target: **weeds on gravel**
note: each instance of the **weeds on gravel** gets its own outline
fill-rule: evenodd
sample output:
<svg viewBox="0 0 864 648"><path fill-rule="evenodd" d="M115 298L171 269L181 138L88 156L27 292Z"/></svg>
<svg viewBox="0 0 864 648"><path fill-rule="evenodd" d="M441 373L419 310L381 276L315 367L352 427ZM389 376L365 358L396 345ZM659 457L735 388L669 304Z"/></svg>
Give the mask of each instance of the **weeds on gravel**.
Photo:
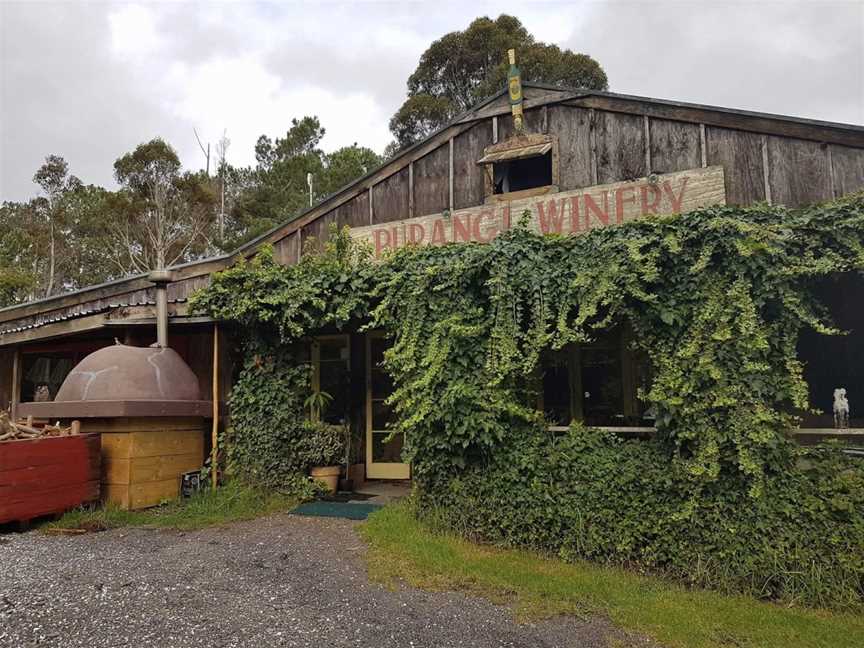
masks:
<svg viewBox="0 0 864 648"><path fill-rule="evenodd" d="M140 511L127 511L111 506L96 506L84 507L67 512L57 521L47 524L44 528L49 531L72 529L96 531L122 527L145 526L188 530L259 517L273 513L289 510L298 504L298 496L266 491L232 481L215 491L210 490L202 491L187 499L176 500L157 507Z"/></svg>
<svg viewBox="0 0 864 648"><path fill-rule="evenodd" d="M676 583L583 562L567 563L526 551L498 549L471 543L455 536L434 532L414 518L410 503L398 503L371 515L360 531L370 546L368 557L370 578L393 585L399 580L426 589L467 591L503 603L512 603L519 618L542 618L562 614L603 614L622 629L647 635L666 645L690 648L790 648L857 648L864 645L864 616L776 605L741 596L728 596L704 590L689 590Z"/></svg>

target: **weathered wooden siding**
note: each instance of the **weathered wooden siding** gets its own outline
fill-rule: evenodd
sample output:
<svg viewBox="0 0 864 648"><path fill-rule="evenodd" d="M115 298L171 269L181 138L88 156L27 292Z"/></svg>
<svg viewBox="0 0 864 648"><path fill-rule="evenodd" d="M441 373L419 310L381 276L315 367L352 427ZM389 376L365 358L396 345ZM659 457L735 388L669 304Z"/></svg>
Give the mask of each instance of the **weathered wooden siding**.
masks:
<svg viewBox="0 0 864 648"><path fill-rule="evenodd" d="M300 248L300 238L296 233L285 237L278 241L274 245L274 257L277 262L284 265L290 265L294 264L298 261Z"/></svg>
<svg viewBox="0 0 864 648"><path fill-rule="evenodd" d="M492 144L492 123L490 119L478 123L469 130L454 139L454 208L459 209L482 204L484 200L484 180L482 167L475 162L482 157L484 148ZM415 192L417 179L415 174Z"/></svg>
<svg viewBox="0 0 864 648"><path fill-rule="evenodd" d="M302 249L306 248L308 239L315 239L315 244L319 247L327 238L330 224L336 222L336 213L335 210L327 213L303 227L301 231L301 243Z"/></svg>
<svg viewBox="0 0 864 648"><path fill-rule="evenodd" d="M548 108L548 132L558 137L559 147L559 188L564 191L590 186L593 182L591 142L591 112L587 109L557 105Z"/></svg>
<svg viewBox="0 0 864 648"><path fill-rule="evenodd" d="M748 205L766 199L763 169L761 136L758 134L722 128L706 127L707 155L708 165L724 165L726 182L727 204L738 205Z"/></svg>
<svg viewBox="0 0 864 648"><path fill-rule="evenodd" d="M702 161L700 137L700 126L697 124L659 119L652 119L647 123L649 128L651 173L667 173L697 168L702 166Z"/></svg>
<svg viewBox="0 0 864 648"><path fill-rule="evenodd" d="M409 171L407 166L383 181L375 185L373 189L373 223L389 222L407 217L409 210Z"/></svg>
<svg viewBox="0 0 864 648"><path fill-rule="evenodd" d="M413 163L414 215L419 216L442 212L449 207L449 145L444 145Z"/></svg>
<svg viewBox="0 0 864 648"><path fill-rule="evenodd" d="M604 184L633 179L646 176L644 126L644 119L640 116L601 111L595 111L595 138L597 174L597 183Z"/></svg>
<svg viewBox="0 0 864 648"><path fill-rule="evenodd" d="M369 195L368 191L364 191L355 197L339 206L337 210L339 215L338 220L341 225L346 224L352 227L358 227L370 224L369 203Z"/></svg>
<svg viewBox="0 0 864 648"><path fill-rule="evenodd" d="M832 194L827 146L817 142L771 136L766 137L769 185L772 203L796 207L831 199Z"/></svg>
<svg viewBox="0 0 864 648"><path fill-rule="evenodd" d="M525 125L527 133L548 133L558 139L558 187L563 191L632 179L655 173L668 173L714 165L724 166L727 204L747 205L762 201L797 207L864 189L864 130L849 127L613 95L588 95L531 87L526 89ZM275 257L282 263L295 263L306 240L325 240L330 223L360 227L442 212L447 208L463 209L484 203L484 169L476 164L485 147L513 136L514 129L506 98L502 96L377 170L363 180L262 239L274 243ZM152 285L142 276L41 303L29 304L0 315L0 344L15 344L46 336L74 334L99 327L107 314L121 318L138 307L138 317L156 301ZM215 258L177 270L180 280L169 286L169 300L180 303L209 282L209 274L230 265L238 258L254 254L255 246L239 250L233 258Z"/></svg>
<svg viewBox="0 0 864 648"><path fill-rule="evenodd" d="M834 194L836 198L864 189L864 150L831 144L829 151L832 163Z"/></svg>

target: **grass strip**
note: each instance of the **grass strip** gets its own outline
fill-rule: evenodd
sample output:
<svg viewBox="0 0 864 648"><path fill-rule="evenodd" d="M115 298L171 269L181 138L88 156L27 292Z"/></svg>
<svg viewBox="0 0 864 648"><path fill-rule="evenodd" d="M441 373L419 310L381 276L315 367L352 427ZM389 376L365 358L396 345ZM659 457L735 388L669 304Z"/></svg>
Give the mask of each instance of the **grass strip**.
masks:
<svg viewBox="0 0 864 648"><path fill-rule="evenodd" d="M585 562L567 563L530 552L478 545L454 536L433 532L415 519L408 503L399 503L372 514L360 530L369 545L368 557L370 577L380 582L393 584L400 579L415 587L438 590L463 590L501 602L512 603L519 619L536 619L562 614L604 614L621 629L647 635L668 646L692 648L859 648L864 645L864 615L776 605L743 596L729 596L710 591L694 590L657 578Z"/></svg>
<svg viewBox="0 0 864 648"><path fill-rule="evenodd" d="M124 527L154 527L190 530L237 521L252 519L274 513L289 510L298 504L298 499L294 496L273 492L268 492L235 483L229 483L215 491L209 490L199 492L188 498L176 500L153 508L137 511L126 511L113 506L83 507L65 513L59 520L47 524L42 528L48 532L56 532L63 529L96 531Z"/></svg>

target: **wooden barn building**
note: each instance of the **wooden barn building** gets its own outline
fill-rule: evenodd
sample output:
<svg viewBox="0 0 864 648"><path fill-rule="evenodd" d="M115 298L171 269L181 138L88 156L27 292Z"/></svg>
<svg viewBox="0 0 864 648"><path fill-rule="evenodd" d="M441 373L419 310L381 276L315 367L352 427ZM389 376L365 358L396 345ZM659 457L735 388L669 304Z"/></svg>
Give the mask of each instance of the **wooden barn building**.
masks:
<svg viewBox="0 0 864 648"><path fill-rule="evenodd" d="M213 339L216 323L188 312L187 301L192 292L208 285L212 274L253 253L263 244L272 244L279 263L296 264L306 238L326 236L330 223L348 224L355 235L370 239L377 253L403 244L488 239L528 208L538 231L567 233L616 224L645 214L674 212L714 203L748 205L762 201L796 207L840 197L864 188L864 127L585 90L571 90L524 83L524 134L516 136L507 91L486 100L431 136L290 220L231 254L174 267L161 288L144 274L0 310L0 408L17 408L47 390L52 398L73 366L91 352L120 340L145 347L156 340L157 292L166 289L168 306L168 341L197 375L206 401L213 381ZM593 425L635 430L650 428L652 419L635 397L646 370L625 344L626 332L559 354L545 369L543 407L562 426L575 417ZM386 443L388 382L377 366L386 343L379 335L328 335L310 342L309 357L321 388L335 396L326 417L348 417L364 434L367 478L408 478L411 468L400 461L399 438ZM803 429L831 429L832 389L845 386L851 405L851 434L864 433L864 281L826 282L825 297L840 325L853 333L843 337L805 336L800 347L814 406L829 414L804 418ZM220 401L229 393L233 371L225 335L220 335L217 387Z"/></svg>

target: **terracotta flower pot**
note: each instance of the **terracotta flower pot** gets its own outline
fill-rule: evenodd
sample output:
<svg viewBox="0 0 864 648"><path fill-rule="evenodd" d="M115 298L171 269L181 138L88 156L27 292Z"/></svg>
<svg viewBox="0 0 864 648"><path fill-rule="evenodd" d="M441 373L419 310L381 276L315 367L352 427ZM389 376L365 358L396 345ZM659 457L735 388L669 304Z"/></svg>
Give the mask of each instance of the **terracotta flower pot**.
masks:
<svg viewBox="0 0 864 648"><path fill-rule="evenodd" d="M336 494L340 471L341 471L340 466L328 466L326 467L315 467L310 470L310 474L313 479L323 484L331 494Z"/></svg>

